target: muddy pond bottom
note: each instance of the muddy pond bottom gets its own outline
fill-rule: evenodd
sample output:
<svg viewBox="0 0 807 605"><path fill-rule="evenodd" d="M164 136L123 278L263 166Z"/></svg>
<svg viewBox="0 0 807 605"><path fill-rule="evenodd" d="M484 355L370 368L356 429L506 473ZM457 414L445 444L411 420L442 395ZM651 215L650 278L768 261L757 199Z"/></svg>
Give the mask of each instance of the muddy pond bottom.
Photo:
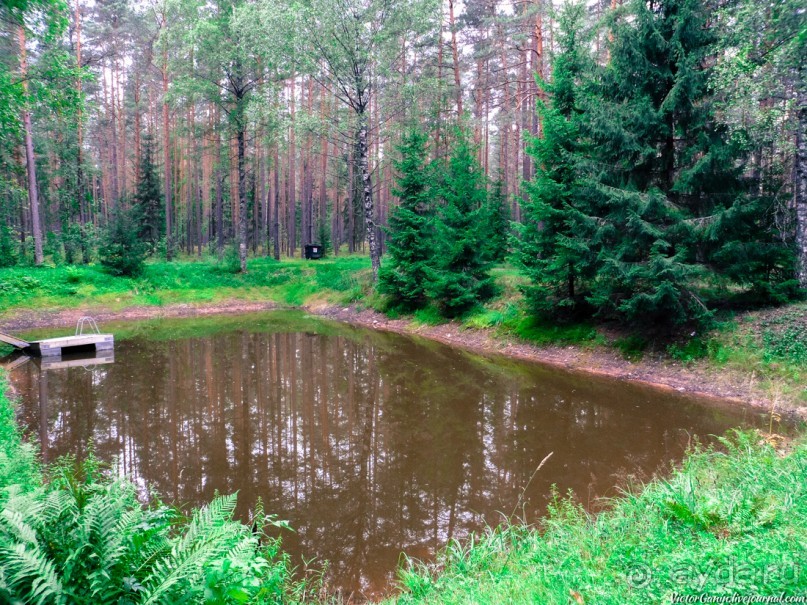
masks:
<svg viewBox="0 0 807 605"><path fill-rule="evenodd" d="M133 479L146 498L151 488L176 505L201 505L220 493L238 492L238 515L245 520L260 496L267 511L289 521L296 532L283 532L283 545L297 560L328 560L328 589L357 600L392 594L402 553L427 560L451 538L461 538L511 517L533 522L541 517L554 485L562 495L570 489L589 510L632 477L647 479L679 459L695 437L705 442L731 428L767 422L750 411L723 409L689 398L613 381L587 377L500 358L485 358L436 343L349 327L285 311L237 318L160 321L103 326L117 335L114 363L48 368L33 360L11 372L11 383L21 398L20 421L40 440L46 461L68 453L81 458L92 443L96 454ZM537 474L536 467L551 452L551 456Z"/></svg>

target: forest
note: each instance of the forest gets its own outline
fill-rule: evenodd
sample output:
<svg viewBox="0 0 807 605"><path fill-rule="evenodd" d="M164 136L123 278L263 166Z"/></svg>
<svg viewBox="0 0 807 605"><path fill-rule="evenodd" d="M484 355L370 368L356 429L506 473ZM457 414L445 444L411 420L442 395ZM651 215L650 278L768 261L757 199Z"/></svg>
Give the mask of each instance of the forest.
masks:
<svg viewBox="0 0 807 605"><path fill-rule="evenodd" d="M807 283L807 177L805 163L804 10L793 0L762 6L746 1L682 1L549 4L540 0L520 3L353 0L195 2L57 1L5 1L2 46L0 247L3 265L106 263L114 273L135 273L146 256L170 260L212 254L232 257L245 272L247 256L302 256L306 244L320 244L333 254L365 251L376 275L388 251L379 289L403 310L433 304L450 318L494 294L487 268L507 258L530 280L524 294L535 313L683 323L703 320L716 307L779 303L797 297Z"/></svg>
<svg viewBox="0 0 807 605"><path fill-rule="evenodd" d="M799 0L0 0L0 603L464 603L631 604L805 598L807 358L807 7ZM93 350L36 359L37 339L69 333L78 340L90 313L111 333L88 335Z"/></svg>

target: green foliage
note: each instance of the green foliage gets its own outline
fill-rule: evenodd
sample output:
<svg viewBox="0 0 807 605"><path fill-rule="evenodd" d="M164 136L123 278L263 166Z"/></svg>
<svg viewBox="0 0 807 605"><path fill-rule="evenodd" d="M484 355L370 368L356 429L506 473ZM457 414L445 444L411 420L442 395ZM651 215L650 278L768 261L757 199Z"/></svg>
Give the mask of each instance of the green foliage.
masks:
<svg viewBox="0 0 807 605"><path fill-rule="evenodd" d="M49 231L46 236L46 240L43 247L43 252L46 257L50 257L52 263L56 265L62 264L64 260L63 250L61 240L58 234Z"/></svg>
<svg viewBox="0 0 807 605"><path fill-rule="evenodd" d="M160 189L160 182L154 161L154 144L152 136L147 134L142 137L142 153L139 173L140 177L133 199L134 209L133 217L138 226L137 233L139 239L149 244L151 252L154 252L161 238L164 212L164 205Z"/></svg>
<svg viewBox="0 0 807 605"><path fill-rule="evenodd" d="M15 410L7 395L8 387L4 372L0 371L0 510L8 496L6 488L15 484L17 490L21 492L27 492L39 486L40 482L40 474L34 451L30 444L26 444L15 421Z"/></svg>
<svg viewBox="0 0 807 605"><path fill-rule="evenodd" d="M18 257L18 248L14 240L11 229L6 224L0 224L0 267L8 267L13 266L17 263Z"/></svg>
<svg viewBox="0 0 807 605"><path fill-rule="evenodd" d="M440 310L433 306L429 306L416 310L413 314L413 319L417 322L426 325L434 326L442 324L446 321Z"/></svg>
<svg viewBox="0 0 807 605"><path fill-rule="evenodd" d="M106 230L99 252L101 259L101 263L111 275L135 277L143 273L144 261L147 255L147 245L138 237L138 226L133 216L133 212L118 208L114 213Z"/></svg>
<svg viewBox="0 0 807 605"><path fill-rule="evenodd" d="M614 346L620 353L624 359L631 361L637 361L641 360L650 343L642 336L633 334L622 338L618 338L613 342Z"/></svg>
<svg viewBox="0 0 807 605"><path fill-rule="evenodd" d="M483 220L484 231L483 244L483 255L486 261L493 263L503 262L507 255L510 226L510 210L507 199L503 192L503 183L499 179L493 183L493 187L487 198Z"/></svg>
<svg viewBox="0 0 807 605"><path fill-rule="evenodd" d="M387 246L387 257L379 273L379 291L389 297L393 306L407 311L422 308L427 302L427 289L430 265L434 262L434 243L432 218L434 207L432 184L433 168L427 161L427 136L420 131L412 130L406 134L398 148L402 158L393 162L397 173L396 188L392 191L399 199L399 205L392 210L389 219Z"/></svg>
<svg viewBox="0 0 807 605"><path fill-rule="evenodd" d="M489 274L490 264L484 258L486 227L484 220L487 209L487 192L484 177L475 156L474 150L465 133L458 131L439 186L439 196L442 202L439 208L435 228L435 240L433 261L428 268L428 283L426 292L442 314L448 317L457 317L494 295L495 289L493 281Z"/></svg>
<svg viewBox="0 0 807 605"><path fill-rule="evenodd" d="M780 331L767 331L763 334L764 352L765 361L787 360L793 363L807 366L807 325L791 325Z"/></svg>
<svg viewBox="0 0 807 605"><path fill-rule="evenodd" d="M533 157L537 166L535 179L526 185L529 195L522 205L523 221L518 227L518 239L513 242L516 260L531 282L524 289L528 304L535 312L550 312L556 315L580 311L580 306L586 306L584 284L589 283L595 275L595 258L588 239L592 234L591 226L579 208L584 197L580 183L580 156L587 152L586 142L581 137L583 113L581 98L586 89L581 80L585 71L590 68L584 49L586 40L582 28L586 7L578 3L565 5L559 17L559 37L560 51L554 60L552 83L542 83L552 100L538 102L538 110L542 117L543 137L529 139L528 151Z"/></svg>
<svg viewBox="0 0 807 605"><path fill-rule="evenodd" d="M561 18L561 52L554 65L550 104L542 107L545 138L531 143L538 172L525 207L526 222L521 231L519 260L532 282L526 293L533 309L554 314L568 310L645 325L705 324L712 319L708 286L718 283L739 287L756 302L781 302L795 294L793 251L778 237L775 197L760 192L758 180L743 173L746 151L713 116L714 92L709 88L710 62L718 47L715 29L707 26L712 16L708 5L692 0L668 0L652 5L636 0L611 13L608 21L613 35L607 65L597 65L586 56L581 7L567 7Z"/></svg>
<svg viewBox="0 0 807 605"><path fill-rule="evenodd" d="M226 246L221 263L221 268L225 273L235 274L241 272L241 266L238 246L236 243L232 243Z"/></svg>
<svg viewBox="0 0 807 605"><path fill-rule="evenodd" d="M332 250L332 242L330 224L328 217L327 216L319 219L317 226L317 238L320 245L323 249L323 258L329 256Z"/></svg>
<svg viewBox="0 0 807 605"><path fill-rule="evenodd" d="M23 267L0 268L0 308L7 310L45 306L53 308L102 306L119 308L128 305L159 305L172 302L181 303L206 302L236 298L241 299L271 300L283 304L301 305L316 297L338 304L355 301L365 296L369 288L369 259L361 256L341 256L312 263L296 259L287 259L280 262L265 257L250 259L248 272L244 274L229 272L216 257L194 258L175 263L161 262L147 262L138 278L111 275L100 265L38 268L35 273Z"/></svg>
<svg viewBox="0 0 807 605"><path fill-rule="evenodd" d="M720 449L694 450L668 480L656 480L637 493L630 493L614 501L611 508L593 517L571 501L556 497L540 532L521 525L506 526L475 537L463 544L453 542L442 552L436 565L428 566L411 561L399 576L406 592L390 601L402 604L428 603L432 605L468 603L538 603L556 605L580 602L608 605L641 605L665 602L673 592L683 595L756 595L761 596L802 595L807 587L807 578L800 572L804 563L804 528L807 524L807 484L802 480L807 459L807 445L802 438L789 453L778 452L755 433L739 433L722 441Z"/></svg>
<svg viewBox="0 0 807 605"><path fill-rule="evenodd" d="M60 468L57 475L44 487L25 494L11 488L0 516L0 565L4 570L0 592L6 602L55 603L176 603L242 603L246 602L281 603L288 576L286 559L280 555L278 541L262 535L263 547L248 526L232 520L236 496L221 497L194 513L188 524L176 529L176 513L163 506L142 507L138 501L136 487L124 479L111 480L102 478L79 479L64 468Z"/></svg>

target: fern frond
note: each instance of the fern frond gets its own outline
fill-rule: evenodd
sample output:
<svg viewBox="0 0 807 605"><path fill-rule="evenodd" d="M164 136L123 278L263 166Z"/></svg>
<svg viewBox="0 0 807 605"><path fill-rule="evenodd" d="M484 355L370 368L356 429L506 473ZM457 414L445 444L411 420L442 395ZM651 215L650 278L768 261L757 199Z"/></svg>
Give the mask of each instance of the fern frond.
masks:
<svg viewBox="0 0 807 605"><path fill-rule="evenodd" d="M54 565L41 551L37 546L32 547L21 543L8 548L0 548L0 565L3 569L6 577L6 581L13 593L25 602L37 605L43 605L47 603L62 603L64 595L64 589Z"/></svg>

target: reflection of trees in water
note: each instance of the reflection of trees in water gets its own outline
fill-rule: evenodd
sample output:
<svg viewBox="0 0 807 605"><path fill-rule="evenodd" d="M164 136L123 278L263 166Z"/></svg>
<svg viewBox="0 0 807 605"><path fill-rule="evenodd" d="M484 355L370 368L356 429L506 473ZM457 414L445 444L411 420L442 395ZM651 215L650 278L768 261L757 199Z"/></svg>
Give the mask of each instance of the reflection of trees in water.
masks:
<svg viewBox="0 0 807 605"><path fill-rule="evenodd" d="M329 559L336 586L348 590L381 590L392 577L401 550L424 557L454 536L500 521L499 512L510 515L537 465L551 450L555 454L528 487L524 510L532 522L555 483L562 492L572 488L585 504L617 483L614 471L647 473L681 452L686 432L705 434L723 431L731 420L705 416L681 399L649 396L621 385L561 375L533 367L510 372L472 361L457 351L390 335L362 333L346 336L238 332L214 337L173 341L126 341L119 344L118 363L93 370L73 369L49 373L46 434L51 456L67 453L82 455L91 441L101 458L118 458L118 468L176 502L195 504L238 489L242 516L260 495L267 509L289 519L300 532L284 537L290 550ZM22 419L34 430L39 427L38 371L31 363L13 376L17 388L26 395Z"/></svg>

